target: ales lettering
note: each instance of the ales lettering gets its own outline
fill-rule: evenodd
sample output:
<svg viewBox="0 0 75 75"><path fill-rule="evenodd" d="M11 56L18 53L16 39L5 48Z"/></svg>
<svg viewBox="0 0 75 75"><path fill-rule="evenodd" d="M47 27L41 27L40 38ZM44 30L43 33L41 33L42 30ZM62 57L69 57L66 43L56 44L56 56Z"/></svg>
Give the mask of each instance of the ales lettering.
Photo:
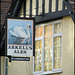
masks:
<svg viewBox="0 0 75 75"><path fill-rule="evenodd" d="M27 52L27 50L32 50L32 47L28 46L13 46L9 45L8 48L9 49L14 49L14 53L21 54L26 54Z"/></svg>

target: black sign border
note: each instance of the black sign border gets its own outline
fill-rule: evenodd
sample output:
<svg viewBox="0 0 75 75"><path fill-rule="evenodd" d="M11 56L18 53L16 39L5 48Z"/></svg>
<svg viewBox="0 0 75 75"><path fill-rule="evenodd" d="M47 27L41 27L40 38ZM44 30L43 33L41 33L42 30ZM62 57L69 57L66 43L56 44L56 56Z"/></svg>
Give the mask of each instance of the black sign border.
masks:
<svg viewBox="0 0 75 75"><path fill-rule="evenodd" d="M35 56L35 18L31 18L19 17L11 17L7 16L6 18L5 27L5 56L10 57L12 55L7 55L7 20L10 19L18 19L29 20L33 20L33 56Z"/></svg>
<svg viewBox="0 0 75 75"><path fill-rule="evenodd" d="M12 56L8 57L9 58L9 62L14 61L30 61L30 58L31 57L10 57ZM29 59L29 60L25 60L28 59Z"/></svg>

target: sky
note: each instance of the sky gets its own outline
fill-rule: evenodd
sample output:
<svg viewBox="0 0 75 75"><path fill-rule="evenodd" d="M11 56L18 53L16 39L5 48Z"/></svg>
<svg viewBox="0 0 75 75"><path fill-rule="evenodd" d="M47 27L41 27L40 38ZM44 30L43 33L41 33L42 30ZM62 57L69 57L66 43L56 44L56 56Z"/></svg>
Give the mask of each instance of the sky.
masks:
<svg viewBox="0 0 75 75"><path fill-rule="evenodd" d="M9 29L16 26L23 26L21 27L26 28L26 26L28 23L31 27L32 25L32 21L26 20L22 20L14 19L16 20L12 19L8 19L8 25L9 23L8 28Z"/></svg>

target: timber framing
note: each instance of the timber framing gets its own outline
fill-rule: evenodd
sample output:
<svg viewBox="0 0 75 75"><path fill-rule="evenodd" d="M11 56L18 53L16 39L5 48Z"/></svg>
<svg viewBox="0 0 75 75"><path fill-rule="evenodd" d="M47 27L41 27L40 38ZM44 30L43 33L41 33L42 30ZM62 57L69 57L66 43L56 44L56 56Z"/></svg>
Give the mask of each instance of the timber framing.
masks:
<svg viewBox="0 0 75 75"><path fill-rule="evenodd" d="M75 4L74 0L64 0L66 7L67 5L68 11L74 22L75 24Z"/></svg>
<svg viewBox="0 0 75 75"><path fill-rule="evenodd" d="M51 12L51 4L52 0L49 0L50 5L49 6L49 13L45 14L45 9L44 8L45 2L46 1L42 0L42 7L43 5L42 10L42 14L40 15L38 15L38 9L36 9L35 22L38 23L44 22L49 20L53 20L61 18L65 16L70 15L67 9L66 11L64 8L66 7L63 5L63 9L64 10L58 11L58 5L57 7L58 1L56 3L56 11L55 12ZM14 1L12 5L8 14L10 15L8 16L16 16L16 18L19 14L21 7L24 1L24 14L23 14L25 18L26 16L26 7L25 3L26 5L26 0L19 0L19 3L18 1ZM30 4L30 12L29 17L32 17L32 4ZM36 0L37 4L36 2L36 8L38 8L38 3L39 5L38 0ZM32 3L32 0L30 0L30 3ZM15 7L14 5L15 3Z"/></svg>
<svg viewBox="0 0 75 75"><path fill-rule="evenodd" d="M12 4L8 13L8 16L18 16L19 13L18 12L20 11L22 4L25 0L13 0Z"/></svg>
<svg viewBox="0 0 75 75"><path fill-rule="evenodd" d="M56 4L56 11L55 12L51 12L51 4L52 0L49 0L50 5L48 6L50 6L49 9L49 13L45 13L44 4L45 6L45 2L46 1L42 0L42 7L43 5L42 10L42 14L40 15L38 15L38 10L36 9L35 22L37 24L46 22L55 20L60 19L65 16L66 16L70 15L69 11L66 9L65 11L65 5L63 5L63 9L60 11L58 11L58 7ZM18 16L23 3L24 3L24 12L23 10L24 14L23 14L25 18L26 16L26 0L13 0L12 4L9 11L8 12L8 16L15 17L17 17ZM5 51L4 52L5 48L4 45L5 47L5 31L4 26L2 30L3 34L2 32L2 38L1 36L2 40L1 43L2 47L0 48L3 48L2 52L3 50L2 55L3 55ZM29 17L32 17L32 9L31 11L32 7L32 4L31 4L30 5L30 12ZM38 4L39 4L38 0L36 0L37 2L36 7L37 9L38 8ZM58 4L58 1L55 3ZM32 3L32 0L31 1L31 2ZM64 1L63 2L64 4ZM4 37L4 38L3 39L3 37Z"/></svg>
<svg viewBox="0 0 75 75"><path fill-rule="evenodd" d="M65 16L68 16L69 14L70 13L66 10L61 11L53 12L46 14L43 15L45 16L37 16L35 17L36 25L37 23L41 23L44 22L42 23L54 20L59 19Z"/></svg>

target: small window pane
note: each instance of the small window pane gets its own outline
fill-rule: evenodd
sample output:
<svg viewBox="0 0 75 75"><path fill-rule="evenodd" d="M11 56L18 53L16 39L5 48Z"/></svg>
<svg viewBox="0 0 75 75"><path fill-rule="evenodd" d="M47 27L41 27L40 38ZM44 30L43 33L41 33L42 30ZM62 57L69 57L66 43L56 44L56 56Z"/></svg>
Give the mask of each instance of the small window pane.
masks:
<svg viewBox="0 0 75 75"><path fill-rule="evenodd" d="M54 46L60 46L61 44L61 36L57 37L55 37L54 40Z"/></svg>
<svg viewBox="0 0 75 75"><path fill-rule="evenodd" d="M54 50L54 58L57 58L57 47L55 47Z"/></svg>
<svg viewBox="0 0 75 75"><path fill-rule="evenodd" d="M54 33L61 33L62 31L62 24L60 23L56 23L58 24L54 24Z"/></svg>
<svg viewBox="0 0 75 75"><path fill-rule="evenodd" d="M38 27L36 28L35 29L35 36L36 38L44 36L43 35L43 27Z"/></svg>
<svg viewBox="0 0 75 75"><path fill-rule="evenodd" d="M61 58L57 58L55 59L54 60L54 69L61 68Z"/></svg>
<svg viewBox="0 0 75 75"><path fill-rule="evenodd" d="M58 47L58 54L57 52L59 58L60 56L61 58L61 47Z"/></svg>
<svg viewBox="0 0 75 75"><path fill-rule="evenodd" d="M44 57L45 61L46 59L49 60L47 59L52 59L52 50L49 49L51 48L45 48L45 52Z"/></svg>
<svg viewBox="0 0 75 75"><path fill-rule="evenodd" d="M50 37L50 47L52 47L52 37Z"/></svg>
<svg viewBox="0 0 75 75"><path fill-rule="evenodd" d="M34 65L35 65L35 71L38 71L38 65L37 67L38 63L36 61Z"/></svg>
<svg viewBox="0 0 75 75"><path fill-rule="evenodd" d="M52 70L52 60L45 60L44 63L44 71L48 71Z"/></svg>
<svg viewBox="0 0 75 75"><path fill-rule="evenodd" d="M50 50L51 49L47 48L45 50L45 59L50 59Z"/></svg>
<svg viewBox="0 0 75 75"><path fill-rule="evenodd" d="M54 58L61 57L61 47L55 47L54 50Z"/></svg>
<svg viewBox="0 0 75 75"><path fill-rule="evenodd" d="M39 62L38 70L41 71L42 70L41 66L42 68L42 63L41 65L42 62Z"/></svg>
<svg viewBox="0 0 75 75"><path fill-rule="evenodd" d="M35 30L35 36L36 38L39 37L39 28L38 26Z"/></svg>
<svg viewBox="0 0 75 75"><path fill-rule="evenodd" d="M58 62L57 61L59 60L55 59L54 60L54 67L55 69L58 68Z"/></svg>
<svg viewBox="0 0 75 75"><path fill-rule="evenodd" d="M35 62L35 73L37 71L41 71L42 69L42 64L41 63L43 62Z"/></svg>
<svg viewBox="0 0 75 75"><path fill-rule="evenodd" d="M44 63L44 71L47 71L47 67L48 63L46 60Z"/></svg>
<svg viewBox="0 0 75 75"><path fill-rule="evenodd" d="M45 40L45 47L49 47L52 48L52 37L45 37L44 42Z"/></svg>
<svg viewBox="0 0 75 75"><path fill-rule="evenodd" d="M38 49L39 43L37 40L35 43L35 49Z"/></svg>
<svg viewBox="0 0 75 75"><path fill-rule="evenodd" d="M50 45L50 37L46 37L45 40L45 47L49 47Z"/></svg>
<svg viewBox="0 0 75 75"><path fill-rule="evenodd" d="M38 52L35 50L35 61L37 61Z"/></svg>
<svg viewBox="0 0 75 75"><path fill-rule="evenodd" d="M43 35L43 27L40 27L40 34L39 32L41 38Z"/></svg>
<svg viewBox="0 0 75 75"><path fill-rule="evenodd" d="M42 47L42 41L40 39L39 44L39 49L43 48Z"/></svg>
<svg viewBox="0 0 75 75"><path fill-rule="evenodd" d="M49 71L53 70L52 69L52 60L50 60L49 65Z"/></svg>
<svg viewBox="0 0 75 75"><path fill-rule="evenodd" d="M58 68L61 68L61 58L59 58L58 61Z"/></svg>
<svg viewBox="0 0 75 75"><path fill-rule="evenodd" d="M46 26L45 27L45 36L49 36L53 35L53 26L52 25L48 25Z"/></svg>

